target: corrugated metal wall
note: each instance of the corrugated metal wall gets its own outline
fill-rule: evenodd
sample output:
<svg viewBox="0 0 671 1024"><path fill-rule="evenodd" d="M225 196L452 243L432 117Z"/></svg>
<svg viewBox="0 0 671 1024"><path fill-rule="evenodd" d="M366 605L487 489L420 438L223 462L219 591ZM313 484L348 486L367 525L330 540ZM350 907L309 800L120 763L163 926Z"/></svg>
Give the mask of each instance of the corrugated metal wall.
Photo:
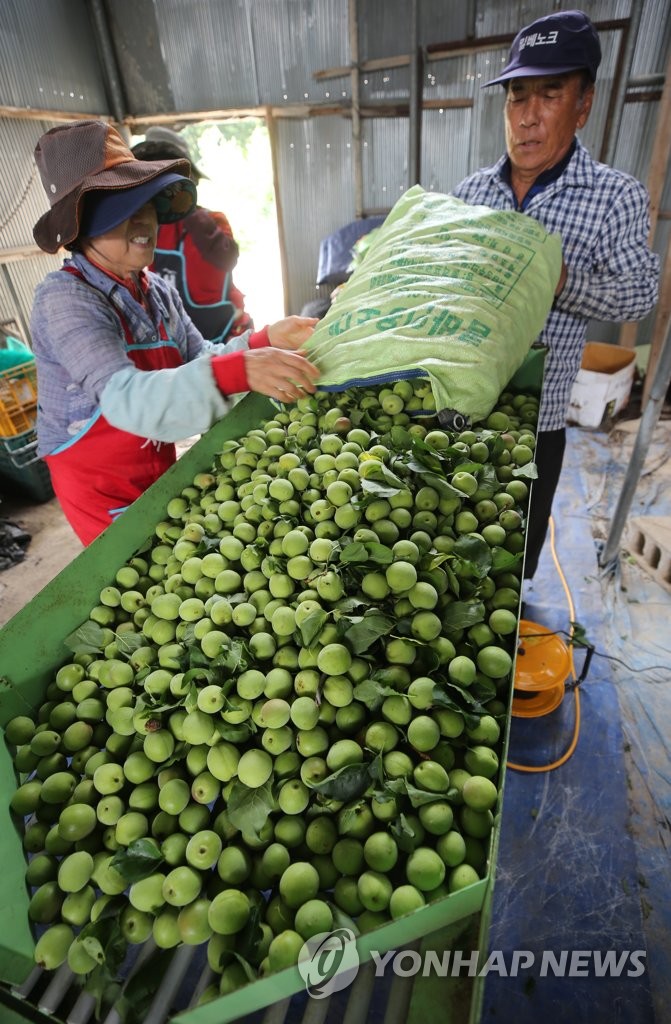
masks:
<svg viewBox="0 0 671 1024"><path fill-rule="evenodd" d="M188 0L115 0L107 5L112 33L120 60L122 78L129 112L134 115L238 108L320 101L324 92L316 86L312 73L326 67L349 65L347 0ZM159 58L167 70L168 87L157 94L152 74L146 75L147 60L152 69Z"/></svg>
<svg viewBox="0 0 671 1024"><path fill-rule="evenodd" d="M45 194L33 156L35 145L41 134L53 125L48 122L3 119L0 123L0 175L3 185L0 195L0 230L3 249L23 246L32 243L32 226L46 208Z"/></svg>
<svg viewBox="0 0 671 1024"><path fill-rule="evenodd" d="M31 158L35 140L51 123L30 118L28 111L52 110L59 115L110 115L119 101L130 118L264 108L290 108L275 118L276 166L287 266L287 307L293 312L314 296L319 240L356 216L354 145L350 110L312 117L309 107L351 102L348 0L5 0L0 7L0 168L5 186L0 197L0 250L31 248L33 223L47 205ZM374 115L361 118L361 204L367 212L389 208L408 185L409 120L398 108L409 102L409 66L366 68L366 62L407 56L413 34L413 10L417 12L416 37L421 48L512 33L556 5L545 0L416 0L358 0L360 103ZM479 88L506 61L507 44L441 59L424 52L422 98L432 105L421 112L421 185L446 192L475 167L492 162L503 152L502 90ZM663 74L671 47L668 0L587 0L581 5L597 23L629 18L635 2L640 21L631 67L633 77ZM657 102L627 102L614 129L616 136L613 163L645 181L656 128ZM594 109L582 139L596 156L602 149L621 40L620 31L602 31L604 55ZM26 319L35 283L54 265L51 257L32 256L7 265L0 281L0 319L12 318L17 295ZM110 81L100 37L100 13L108 28L119 81ZM657 244L660 249L668 234L666 221L660 221ZM25 118L10 116L7 107L27 110ZM671 184L668 180L662 208L671 204Z"/></svg>
<svg viewBox="0 0 671 1024"><path fill-rule="evenodd" d="M0 251L0 321L13 320L17 323L23 337L28 340L30 312L35 287L48 271L60 265L60 258L43 254L21 256L22 249L35 249L31 228L46 208L45 195L33 156L34 147L40 135L54 125L50 121L0 119L0 179L4 183L0 195L0 250L13 250L16 258L4 263Z"/></svg>
<svg viewBox="0 0 671 1024"><path fill-rule="evenodd" d="M310 119L277 119L277 168L280 185L281 216L284 228L288 268L288 309L298 313L305 302L316 297L316 277L319 240L351 220L353 208L352 137L350 121L342 118L322 116Z"/></svg>
<svg viewBox="0 0 671 1024"><path fill-rule="evenodd" d="M85 0L2 0L0 7L0 103L7 106L45 110L71 111L74 115L84 112L104 114L109 108L87 7Z"/></svg>

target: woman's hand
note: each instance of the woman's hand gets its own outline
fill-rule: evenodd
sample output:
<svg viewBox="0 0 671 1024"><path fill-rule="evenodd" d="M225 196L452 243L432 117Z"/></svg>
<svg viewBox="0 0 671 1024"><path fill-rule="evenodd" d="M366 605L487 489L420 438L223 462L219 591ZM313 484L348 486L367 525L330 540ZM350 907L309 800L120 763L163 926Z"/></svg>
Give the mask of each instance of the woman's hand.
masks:
<svg viewBox="0 0 671 1024"><path fill-rule="evenodd" d="M286 351L265 347L244 351L244 363L249 389L276 399L285 403L293 402L307 393L313 393L316 389L315 384L319 377L319 369L300 352ZM288 319L304 321L306 327L313 323L311 318L292 317Z"/></svg>
<svg viewBox="0 0 671 1024"><path fill-rule="evenodd" d="M296 316L290 316L271 325L267 328L270 345L276 349L297 351L313 333L315 325L319 322L319 318Z"/></svg>

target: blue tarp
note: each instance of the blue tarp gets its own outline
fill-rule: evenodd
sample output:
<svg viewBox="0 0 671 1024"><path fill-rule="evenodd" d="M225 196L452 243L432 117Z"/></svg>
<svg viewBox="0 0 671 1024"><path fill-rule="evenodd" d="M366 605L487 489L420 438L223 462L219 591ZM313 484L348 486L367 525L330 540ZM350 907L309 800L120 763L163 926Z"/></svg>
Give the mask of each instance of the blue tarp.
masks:
<svg viewBox="0 0 671 1024"><path fill-rule="evenodd" d="M649 645L655 631L639 633L638 641L624 635L613 609L612 592L619 583L604 578L598 567L593 503L597 492L612 506L617 499L626 462L613 464L607 436L569 428L567 456L553 511L556 526L555 549L575 606L575 616L597 649L581 691L582 720L577 750L563 766L546 774L507 773L489 949L532 951L537 969L521 971L517 978L488 976L481 1022L604 1024L653 1024L655 1009L669 1003L669 862L660 833L645 840L644 829L632 829L635 816L656 830L655 802L637 802L632 790L630 746L663 754L668 767L668 755L653 723L668 717L671 700L661 689L645 698L633 664L663 663L663 657ZM539 719L513 719L509 759L526 764L550 764L568 748L573 732L576 699L570 692L556 711ZM568 630L570 619L567 600L547 542L536 577L526 593L525 617L553 629ZM589 951L577 966L589 965L585 976L565 977L539 976L544 951L563 952ZM621 973L597 976L594 952L624 954ZM630 952L645 949L645 973L629 976L636 968ZM670 794L669 777L659 773L656 797ZM634 721L629 711L632 693L641 712ZM666 607L666 638L670 600L656 587ZM576 669L580 669L582 654L575 652ZM630 591L628 599L638 606L638 597ZM671 670L667 656L667 684Z"/></svg>
<svg viewBox="0 0 671 1024"><path fill-rule="evenodd" d="M349 270L352 257L352 248L359 239L384 222L385 216L372 216L351 222L323 239L320 244L319 258L316 283L337 285L346 281L349 276Z"/></svg>

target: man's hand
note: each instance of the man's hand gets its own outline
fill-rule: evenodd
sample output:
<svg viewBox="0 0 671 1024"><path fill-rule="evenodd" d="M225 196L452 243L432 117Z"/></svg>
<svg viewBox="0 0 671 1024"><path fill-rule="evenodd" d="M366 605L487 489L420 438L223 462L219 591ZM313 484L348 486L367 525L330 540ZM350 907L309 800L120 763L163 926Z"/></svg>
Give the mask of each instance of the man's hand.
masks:
<svg viewBox="0 0 671 1024"><path fill-rule="evenodd" d="M287 403L293 402L307 393L313 393L316 389L315 384L319 377L319 370L301 352L274 350L268 347L244 351L244 363L249 389ZM304 322L303 329L309 328L310 334L312 329L312 318L293 317L288 319L293 321L298 320Z"/></svg>
<svg viewBox="0 0 671 1024"><path fill-rule="evenodd" d="M318 318L295 316L290 316L271 325L267 328L270 345L276 349L297 351L313 333L315 325L319 322Z"/></svg>

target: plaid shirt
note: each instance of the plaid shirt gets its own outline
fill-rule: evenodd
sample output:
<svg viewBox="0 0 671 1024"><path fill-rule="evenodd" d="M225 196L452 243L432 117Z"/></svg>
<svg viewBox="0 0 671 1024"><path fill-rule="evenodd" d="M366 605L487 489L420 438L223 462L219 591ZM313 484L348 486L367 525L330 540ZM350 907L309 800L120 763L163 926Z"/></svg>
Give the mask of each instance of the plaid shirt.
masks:
<svg viewBox="0 0 671 1024"><path fill-rule="evenodd" d="M555 301L539 341L548 347L539 424L541 431L564 428L573 383L579 369L590 319L619 322L641 320L657 302L659 269L659 257L648 248L649 198L644 187L631 176L595 161L578 140L573 156L562 174L531 198L524 212L540 222L547 231L561 235L568 276L562 294ZM453 191L453 195L471 204L498 209L518 209L516 199L506 178L507 156L503 156L494 166L479 170L460 183Z"/></svg>

